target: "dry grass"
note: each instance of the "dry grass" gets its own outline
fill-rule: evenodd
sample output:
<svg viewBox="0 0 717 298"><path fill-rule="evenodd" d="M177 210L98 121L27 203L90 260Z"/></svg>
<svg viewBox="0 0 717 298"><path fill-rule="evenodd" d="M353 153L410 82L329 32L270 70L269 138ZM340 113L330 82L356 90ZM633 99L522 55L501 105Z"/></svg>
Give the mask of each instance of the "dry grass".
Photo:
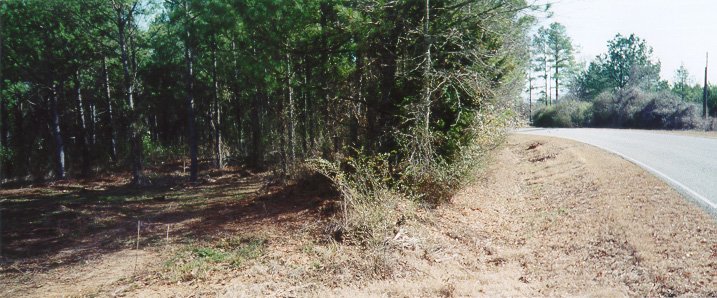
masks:
<svg viewBox="0 0 717 298"><path fill-rule="evenodd" d="M506 145L496 152L494 163L473 186L467 188L453 199L453 204L439 207L434 214L427 214L423 223L413 227L420 240L414 254L404 253L404 260L414 273L406 278L372 283L360 289L350 287L325 291L334 295L396 295L432 297L450 294L456 296L670 296L680 295L706 297L717 295L717 227L714 218L682 197L668 186L638 167L620 158L592 147L566 140L518 135L509 137Z"/></svg>
<svg viewBox="0 0 717 298"><path fill-rule="evenodd" d="M383 220L376 243L336 242L326 231L338 209L337 193L323 187L326 181L306 180L297 185L263 187L261 177L224 173L203 184L178 186L151 194L118 194L108 185L103 196L90 196L78 187L54 186L2 192L17 208L12 212L32 216L32 211L44 208L49 211L29 218L27 226L15 231L6 247L22 249L21 243L42 243L49 240L30 238L35 229L50 228L69 236L57 238L47 251L22 251L26 257L3 263L0 296L257 296L396 296L425 297L502 296L717 296L717 226L714 219L681 197L667 185L627 161L589 146L560 139L514 135L494 155L494 162L448 204L431 209L392 205L374 205L392 214L376 219L370 206L351 219L355 228L363 221ZM156 219L143 231L140 251L131 250L134 219L139 216ZM94 218L101 229L88 231L70 224L83 222L83 218ZM172 221L169 243L165 242L165 224ZM102 245L102 235L110 233L113 240ZM413 216L401 217L402 210L410 210Z"/></svg>

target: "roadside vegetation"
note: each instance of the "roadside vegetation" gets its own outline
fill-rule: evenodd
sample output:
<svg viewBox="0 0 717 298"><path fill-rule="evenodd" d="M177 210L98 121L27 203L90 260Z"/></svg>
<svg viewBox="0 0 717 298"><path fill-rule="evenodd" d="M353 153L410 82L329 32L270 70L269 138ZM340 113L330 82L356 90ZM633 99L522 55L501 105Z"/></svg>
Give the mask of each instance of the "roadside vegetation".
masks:
<svg viewBox="0 0 717 298"><path fill-rule="evenodd" d="M126 250L143 251L163 261L163 268L126 278L149 284L209 280L247 268L245 263L263 264L276 270L300 272L286 280L297 282L304 278L323 281L330 274L376 278L397 275L393 250L408 227L422 217L417 215L448 202L483 164L488 152L499 144L507 131L522 121L514 110L528 67L529 33L537 15L547 9L523 0L479 1L300 1L296 2L207 0L19 1L0 2L2 18L2 85L0 91L0 179L3 190L2 271L17 282L23 279L18 272L54 270L49 262L77 264L84 260ZM280 253L292 255L297 247L311 257L306 267L275 263ZM278 229L273 236L268 229L280 227L287 216L305 225L297 235ZM141 272L142 259L138 257L131 272ZM254 228L259 236L237 227L238 223ZM23 227L30 213L33 221Z"/></svg>
<svg viewBox="0 0 717 298"><path fill-rule="evenodd" d="M618 35L607 43L608 52L597 57L583 70L574 60L571 41L564 32L544 29L533 38L533 72L538 75L530 80L544 81L551 74L542 68L562 70L563 75L558 78L566 81L565 95L558 97L561 89L556 80L554 86L535 87L531 84L531 98L533 90L538 90L537 108L532 111L533 125L543 127L594 127L660 129L686 129L715 130L717 110L717 87L709 86L707 102L707 118L703 114L703 86L693 83L690 75L684 66L677 70L672 85L659 76L661 66L652 55L652 48L642 39L634 35L626 36ZM563 40L559 47L565 55L565 67L557 67L551 64L553 53L544 51L550 41L555 39ZM561 26L554 24L551 28Z"/></svg>

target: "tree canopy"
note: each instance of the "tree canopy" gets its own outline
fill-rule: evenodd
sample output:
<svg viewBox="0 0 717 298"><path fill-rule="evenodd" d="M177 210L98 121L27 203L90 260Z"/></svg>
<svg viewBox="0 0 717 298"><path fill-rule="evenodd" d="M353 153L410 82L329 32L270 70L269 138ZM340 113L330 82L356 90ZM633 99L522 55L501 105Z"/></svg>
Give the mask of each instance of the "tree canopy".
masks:
<svg viewBox="0 0 717 298"><path fill-rule="evenodd" d="M528 45L525 38L534 19L529 15L536 7L523 0L344 1L330 0L275 1L193 0L141 1L137 0L75 1L8 0L2 2L3 75L1 128L5 166L2 177L41 178L87 175L106 169L129 169L136 183L145 183L143 165L188 156L190 181L198 179L202 162L209 162L215 166L243 165L257 169L275 168L282 177L290 176L300 162L317 157L336 159L358 150L369 154L390 153L397 168L432 160L453 161L479 137L483 117L508 113L524 82ZM563 67L565 51L559 50L556 65Z"/></svg>

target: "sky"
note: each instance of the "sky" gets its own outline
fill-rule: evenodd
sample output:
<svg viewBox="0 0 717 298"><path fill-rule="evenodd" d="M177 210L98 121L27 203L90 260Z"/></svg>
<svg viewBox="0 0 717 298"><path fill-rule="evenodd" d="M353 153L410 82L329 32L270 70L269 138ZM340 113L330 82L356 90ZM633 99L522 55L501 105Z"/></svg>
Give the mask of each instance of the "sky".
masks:
<svg viewBox="0 0 717 298"><path fill-rule="evenodd" d="M576 60L590 62L595 56L607 52L607 41L615 37L617 33L627 35L634 33L654 48L653 57L662 63L661 77L671 82L674 80L675 70L683 63L690 73L693 83L702 82L704 78L705 56L708 51L712 54L711 65L708 75L710 83L717 83L717 37L714 33L717 28L717 0L539 0L544 3L548 2L552 3L552 17L541 21L544 25L554 22L559 22L565 26L569 35L578 49Z"/></svg>

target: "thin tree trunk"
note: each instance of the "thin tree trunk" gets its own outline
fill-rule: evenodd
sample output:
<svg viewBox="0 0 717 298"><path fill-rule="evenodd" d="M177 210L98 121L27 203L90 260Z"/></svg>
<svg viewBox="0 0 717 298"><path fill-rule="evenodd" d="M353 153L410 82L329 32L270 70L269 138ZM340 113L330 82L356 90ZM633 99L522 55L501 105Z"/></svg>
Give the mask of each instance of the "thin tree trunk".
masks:
<svg viewBox="0 0 717 298"><path fill-rule="evenodd" d="M28 168L28 161L27 154L29 150L24 150L25 144L25 138L23 124L22 102L18 102L14 107L13 111L14 117L14 128L12 136L13 148L16 149L12 164L8 164L8 174L20 178L25 175Z"/></svg>
<svg viewBox="0 0 717 298"><path fill-rule="evenodd" d="M264 90L259 88L264 88L262 81L261 83L261 87L257 86L260 84L255 85L253 99L251 105L251 110L250 114L252 147L250 161L251 166L256 169L262 169L264 165L264 157L262 135L261 116L263 112L263 104ZM257 50L255 45L252 50L255 57L258 57ZM263 80L263 75L260 79Z"/></svg>
<svg viewBox="0 0 717 298"><path fill-rule="evenodd" d="M49 101L50 123L51 131L55 145L55 150L54 154L56 164L55 171L56 179L65 179L65 149L62 135L60 127L60 120L58 108L59 92L60 92L58 84L53 82L51 93L49 97Z"/></svg>
<svg viewBox="0 0 717 298"><path fill-rule="evenodd" d="M314 149L314 128L313 119L310 113L313 113L312 108L311 100L309 100L311 93L311 89L309 85L311 81L311 69L309 66L309 62L307 56L304 59L304 79L303 110L304 132L303 145L304 155L308 157L308 153Z"/></svg>
<svg viewBox="0 0 717 298"><path fill-rule="evenodd" d="M9 128L7 102L8 102L2 94L0 94L0 154L0 175L0 181L4 179L9 177L10 173L9 167L10 163L5 154L10 147L8 135L9 135ZM2 90L1 84L2 79L0 76L0 90Z"/></svg>
<svg viewBox="0 0 717 298"><path fill-rule="evenodd" d="M261 135L261 125L260 121L261 111L261 98L262 96L258 88L255 88L255 92L252 103L251 108L251 131L252 145L251 164L255 169L259 169L263 168L263 149Z"/></svg>
<svg viewBox="0 0 717 298"><path fill-rule="evenodd" d="M134 89L130 74L130 64L128 54L126 38L126 27L127 23L121 12L118 12L118 22L119 40L119 44L121 51L121 59L123 70L125 94L129 108L132 112L134 109L134 101L133 97Z"/></svg>
<svg viewBox="0 0 717 298"><path fill-rule="evenodd" d="M160 141L159 137L159 133L160 129L158 123L158 118L156 113L151 116L151 120L152 126L153 128L151 137L154 142L158 142Z"/></svg>
<svg viewBox="0 0 717 298"><path fill-rule="evenodd" d="M363 63L363 56L361 52L357 50L356 55L356 61L354 79L354 87L355 89L353 95L356 102L356 109L351 117L350 136L350 143L352 147L357 148L359 147L359 115L361 114L363 97L362 94Z"/></svg>
<svg viewBox="0 0 717 298"><path fill-rule="evenodd" d="M279 150L280 156L280 160L281 174L282 180L286 178L288 174L287 157L287 147L286 126L287 128L286 119L285 103L287 100L287 96L288 92L287 88L284 88L284 96L278 100L277 115L278 113L278 131L280 147Z"/></svg>
<svg viewBox="0 0 717 298"><path fill-rule="evenodd" d="M81 175L82 177L86 177L89 175L90 165L90 156L89 143L87 131L87 126L83 100L82 95L82 90L79 71L77 71L75 75L75 88L77 116L78 118L77 120L80 127L78 139L82 154Z"/></svg>
<svg viewBox="0 0 717 298"><path fill-rule="evenodd" d="M533 81L533 77L530 76L530 74L528 75L529 85L529 119L531 126L532 124L532 99Z"/></svg>
<svg viewBox="0 0 717 298"><path fill-rule="evenodd" d="M102 61L103 73L103 82L105 93L105 100L107 101L108 111L108 126L110 134L110 156L113 163L117 161L117 148L116 133L114 117L113 112L113 105L111 97L111 93L109 81L109 75L106 62L107 58L105 56Z"/></svg>
<svg viewBox="0 0 717 298"><path fill-rule="evenodd" d="M191 36L188 28L185 28L185 36L186 38L184 44L185 48L186 78L186 101L188 116L188 136L190 160L190 181L195 182L198 177L198 162L197 158L198 150L197 134L195 124L194 89L193 56L191 46L189 45ZM185 10L186 8L186 1L185 3Z"/></svg>
<svg viewBox="0 0 717 298"><path fill-rule="evenodd" d="M89 107L90 111L89 118L90 116L89 127L89 131L90 145L95 146L96 144L97 139L97 135L96 130L97 126L96 124L98 119L96 102L93 100L88 100Z"/></svg>
<svg viewBox="0 0 717 298"><path fill-rule="evenodd" d="M221 119L219 103L219 84L217 76L217 46L216 41L212 41L212 69L213 91L213 111L212 124L214 132L214 141L215 165L218 169L222 169L224 166L224 159L222 149L221 123Z"/></svg>
<svg viewBox="0 0 717 298"><path fill-rule="evenodd" d="M244 110L241 100L241 96L239 88L239 63L236 42L236 36L232 40L232 50L234 70L233 75L233 99L235 107L236 120L236 124L238 135L239 146L241 154L245 154L246 150L245 143L244 127L243 123L244 115L243 116Z"/></svg>
<svg viewBox="0 0 717 298"><path fill-rule="evenodd" d="M292 165L295 161L296 157L295 146L296 148L295 137L295 121L296 121L294 109L294 90L292 84L293 78L291 54L287 54L287 60L288 80L287 84L288 90L288 108L289 116L288 125L289 151L289 161Z"/></svg>
<svg viewBox="0 0 717 298"><path fill-rule="evenodd" d="M555 68L555 79L554 77L555 83L555 95L556 93L555 101L556 103L559 99L559 64L557 55L556 54L555 61L556 59Z"/></svg>
<svg viewBox="0 0 717 298"><path fill-rule="evenodd" d="M420 133L417 146L419 150L418 154L421 163L429 161L432 153L430 135L431 96L431 71L432 66L431 55L431 39L429 30L430 28L430 0L425 0L424 38L425 48L425 55L424 82L425 91L421 105L421 117L422 117L419 129Z"/></svg>
<svg viewBox="0 0 717 298"><path fill-rule="evenodd" d="M329 108L330 104L328 68L329 61L328 50L328 34L327 30L328 22L328 13L331 8L327 2L321 2L320 6L321 14L320 24L321 28L321 34L320 41L321 45L320 58L321 75L322 75L320 91L321 89L321 97L323 101L321 113L322 113L322 124L324 128L330 126L329 121ZM328 146L324 146L325 142L323 137L325 137L323 129L318 129L318 133L321 140L322 153L324 158L329 158ZM332 137L333 132L326 131L325 133L332 135L326 137Z"/></svg>
<svg viewBox="0 0 717 298"><path fill-rule="evenodd" d="M130 75L130 63L128 55L126 30L134 10L134 6L127 11L122 7L116 10L117 14L118 37L121 54L121 59L123 70L125 93L129 109L128 113L130 130L130 142L131 148L130 155L130 159L132 167L133 184L145 184L145 178L143 174L142 163L142 145L139 116L135 111L134 100L134 86L133 81Z"/></svg>
<svg viewBox="0 0 717 298"><path fill-rule="evenodd" d="M550 91L549 80L550 80L549 75L548 59L547 57L546 46L544 43L543 48L544 46L543 53L544 53L543 57L544 67L543 71L544 71L545 93L546 98L545 99L548 106L551 104L551 100L550 100L552 92Z"/></svg>

